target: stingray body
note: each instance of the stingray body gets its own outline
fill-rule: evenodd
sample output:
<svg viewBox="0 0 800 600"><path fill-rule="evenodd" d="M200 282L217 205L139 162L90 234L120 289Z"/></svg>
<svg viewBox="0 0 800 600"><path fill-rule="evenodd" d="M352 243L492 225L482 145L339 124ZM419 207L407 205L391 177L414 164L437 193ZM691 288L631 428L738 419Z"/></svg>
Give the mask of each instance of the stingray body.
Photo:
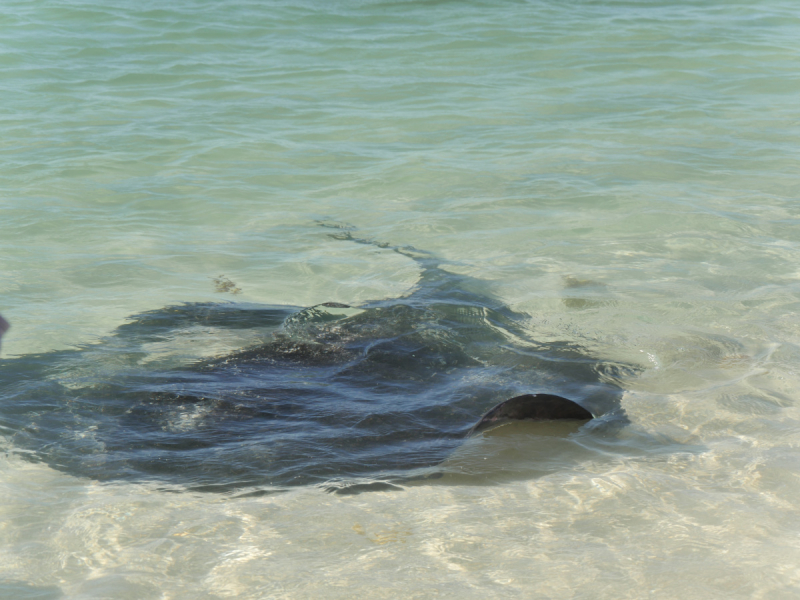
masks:
<svg viewBox="0 0 800 600"><path fill-rule="evenodd" d="M224 491L255 486L278 488L360 478L389 478L443 461L468 435L509 420L531 418L624 419L617 381L625 366L591 357L574 343L536 343L525 328L526 319L482 292L482 282L447 272L434 257L411 249L382 246L416 260L421 272L416 289L406 297L351 307L333 302L308 308L235 304L190 304L138 314L102 343L78 349L0 361L0 427L14 451L75 475L102 480L156 480L193 489ZM232 354L188 363L164 350L189 337L197 343L237 329L259 334L261 342ZM344 233L337 236L364 242Z"/></svg>

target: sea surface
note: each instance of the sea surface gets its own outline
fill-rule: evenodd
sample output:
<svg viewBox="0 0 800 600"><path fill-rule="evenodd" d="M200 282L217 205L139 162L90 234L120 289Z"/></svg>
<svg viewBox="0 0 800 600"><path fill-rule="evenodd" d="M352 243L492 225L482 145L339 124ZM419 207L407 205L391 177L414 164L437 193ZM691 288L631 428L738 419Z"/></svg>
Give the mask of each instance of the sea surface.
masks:
<svg viewBox="0 0 800 600"><path fill-rule="evenodd" d="M457 1L301 0L290 1L6 0L0 18L0 310L11 325L0 355L0 599L193 600L285 598L787 599L800 597L800 15L792 0L732 1L597 0ZM323 483L200 490L178 477L108 476L59 463L64 440L111 433L77 419L67 429L48 431L52 444L26 445L50 410L73 410L53 389L80 390L95 385L124 385L117 332L169 307L306 307L327 303L368 306L416 297L425 273L419 252L455 278L481 283L496 308L516 317L516 345L558 342L626 367L615 382L628 423L617 432L555 435L551 442L527 430L479 438L455 449L446 464L471 475L343 495ZM199 326L125 350L126 368L214 360L267 343L271 329ZM39 413L14 402L21 388L44 407ZM81 370L63 356L84 356Z"/></svg>

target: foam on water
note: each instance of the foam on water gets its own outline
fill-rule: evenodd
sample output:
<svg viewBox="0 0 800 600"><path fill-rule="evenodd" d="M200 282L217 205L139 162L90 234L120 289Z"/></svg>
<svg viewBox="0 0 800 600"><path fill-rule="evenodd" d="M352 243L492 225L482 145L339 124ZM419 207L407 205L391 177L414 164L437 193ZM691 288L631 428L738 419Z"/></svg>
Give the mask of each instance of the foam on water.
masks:
<svg viewBox="0 0 800 600"><path fill-rule="evenodd" d="M632 424L602 447L573 436L542 456L542 435L527 430L478 438L447 459L440 481L341 497L311 485L275 495L173 493L145 482L96 483L26 459L4 433L0 470L0 598L55 598L472 597L585 598L795 598L800 590L797 456L800 322L800 217L797 209L800 97L796 60L800 46L800 18L791 2L411 2L153 2L52 0L46 3L6 2L0 59L2 194L0 198L0 311L13 325L3 340L3 357L34 361L35 354L95 343L137 313L187 302L219 301L306 306L332 301L355 305L411 293L420 275L414 260L375 247L331 241L313 223L320 218L349 222L377 240L429 250L447 261L447 270L481 280L506 305L529 316L525 332L541 342L565 341L643 370L624 381L623 405ZM259 332L200 330L149 346L143 363L224 355L253 344Z"/></svg>

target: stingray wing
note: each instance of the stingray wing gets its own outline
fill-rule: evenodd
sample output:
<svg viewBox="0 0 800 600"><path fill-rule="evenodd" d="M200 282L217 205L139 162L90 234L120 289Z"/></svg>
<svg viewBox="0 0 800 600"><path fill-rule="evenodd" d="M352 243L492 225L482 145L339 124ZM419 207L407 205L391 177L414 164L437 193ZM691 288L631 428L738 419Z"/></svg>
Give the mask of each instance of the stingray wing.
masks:
<svg viewBox="0 0 800 600"><path fill-rule="evenodd" d="M578 420L587 421L593 419L593 415L587 410L575 402L562 397L550 394L525 394L502 402L490 409L470 430L467 437L510 421L529 420L537 421L558 420Z"/></svg>

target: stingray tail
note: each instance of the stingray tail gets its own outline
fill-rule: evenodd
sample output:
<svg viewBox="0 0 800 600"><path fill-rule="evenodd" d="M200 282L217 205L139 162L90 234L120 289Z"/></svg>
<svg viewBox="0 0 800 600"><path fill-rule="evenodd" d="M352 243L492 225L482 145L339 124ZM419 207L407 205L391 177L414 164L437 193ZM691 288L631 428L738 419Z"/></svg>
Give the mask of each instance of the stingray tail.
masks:
<svg viewBox="0 0 800 600"><path fill-rule="evenodd" d="M354 235L357 230L357 227L348 223L329 220L316 220L315 222L318 226L336 230L336 233L329 233L328 236L337 240L351 241L356 243L373 246L382 249L388 249L421 263L427 267L426 261L436 262L437 265L443 261L428 252L420 250L409 245L399 246L377 241L371 238Z"/></svg>

